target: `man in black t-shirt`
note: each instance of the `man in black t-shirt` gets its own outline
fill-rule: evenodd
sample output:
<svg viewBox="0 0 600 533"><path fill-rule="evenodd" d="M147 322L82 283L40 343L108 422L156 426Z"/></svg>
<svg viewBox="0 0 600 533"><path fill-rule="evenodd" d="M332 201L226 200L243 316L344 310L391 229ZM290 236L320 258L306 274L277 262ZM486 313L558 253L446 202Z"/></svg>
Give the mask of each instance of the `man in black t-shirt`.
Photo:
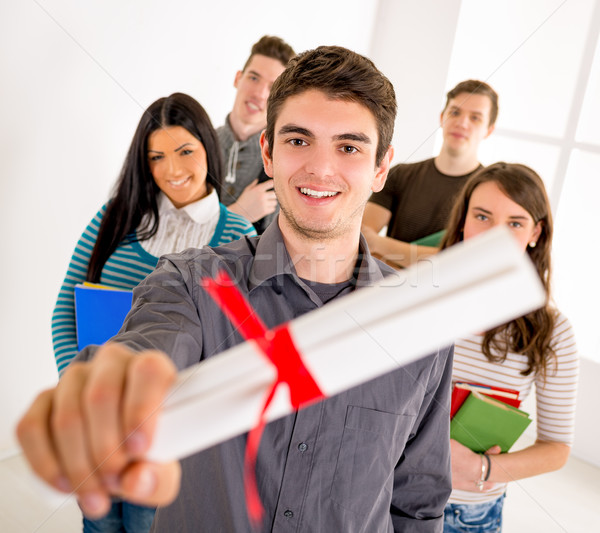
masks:
<svg viewBox="0 0 600 533"><path fill-rule="evenodd" d="M386 185L382 191L371 196L363 217L362 230L372 253L396 268L408 266L420 258L435 253L452 206L454 197L471 175L481 167L478 158L479 143L493 132L498 110L498 95L487 83L475 80L468 80L460 83L447 94L446 106L439 117L443 131L443 143L440 153L437 157L416 163L397 165L391 169ZM387 230L386 237L378 234L386 225Z"/></svg>

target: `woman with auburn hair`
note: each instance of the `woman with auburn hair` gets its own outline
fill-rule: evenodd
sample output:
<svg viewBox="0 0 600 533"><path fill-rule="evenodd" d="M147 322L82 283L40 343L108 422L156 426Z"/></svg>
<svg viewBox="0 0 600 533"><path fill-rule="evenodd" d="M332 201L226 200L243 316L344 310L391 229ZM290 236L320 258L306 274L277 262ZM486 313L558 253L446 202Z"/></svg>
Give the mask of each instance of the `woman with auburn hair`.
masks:
<svg viewBox="0 0 600 533"><path fill-rule="evenodd" d="M521 450L501 454L499 446L494 446L482 454L475 453L455 440L451 440L453 490L445 511L444 532L500 532L502 523L502 507L508 482L559 469L564 465L569 455L573 437L578 367L578 356L571 324L551 303L551 251L553 224L550 206L542 179L531 169L523 165L500 162L482 169L469 179L456 200L441 247L443 249L501 224L507 225L522 249L531 259L545 288L546 300L544 307L491 330L456 341L452 382L469 382L517 390L521 401L525 400L535 383L537 434L535 443Z"/></svg>
<svg viewBox="0 0 600 533"><path fill-rule="evenodd" d="M74 285L88 281L131 290L154 269L161 255L209 245L216 246L256 233L249 221L227 209L218 199L224 171L217 135L203 107L187 94L175 93L152 103L144 112L133 138L112 197L99 211L82 234L73 254L52 315L52 336L57 367L60 375L77 353L77 343L74 301ZM84 532L148 532L153 519L155 510L125 502L115 501L107 517L94 521L84 518Z"/></svg>

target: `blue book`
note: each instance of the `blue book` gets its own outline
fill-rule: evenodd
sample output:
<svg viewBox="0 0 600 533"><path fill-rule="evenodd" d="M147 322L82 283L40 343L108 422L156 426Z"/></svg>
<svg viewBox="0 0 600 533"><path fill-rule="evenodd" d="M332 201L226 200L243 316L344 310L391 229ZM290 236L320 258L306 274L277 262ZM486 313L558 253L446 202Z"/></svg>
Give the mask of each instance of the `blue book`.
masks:
<svg viewBox="0 0 600 533"><path fill-rule="evenodd" d="M132 305L132 291L91 284L77 284L75 288L75 305L78 347L79 351L89 344L101 345L116 334L122 326L124 320Z"/></svg>

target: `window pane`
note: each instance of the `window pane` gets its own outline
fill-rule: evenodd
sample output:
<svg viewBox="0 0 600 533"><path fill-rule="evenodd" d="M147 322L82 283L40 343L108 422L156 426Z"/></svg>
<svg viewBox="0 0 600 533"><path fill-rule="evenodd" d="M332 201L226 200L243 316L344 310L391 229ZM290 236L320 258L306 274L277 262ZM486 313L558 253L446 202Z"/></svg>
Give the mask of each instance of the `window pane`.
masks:
<svg viewBox="0 0 600 533"><path fill-rule="evenodd" d="M529 166L541 176L550 195L551 188L552 188L555 171L559 156L559 147L552 145L511 138L493 134L480 146L480 159L483 164L490 164L500 160L515 163L520 163Z"/></svg>
<svg viewBox="0 0 600 533"><path fill-rule="evenodd" d="M554 274L554 295L558 306L568 317L574 325L581 354L600 362L600 334L598 306L600 305L600 285L597 281L600 261L600 248L596 241L598 226L596 217L600 195L600 181L597 176L600 165L600 155L574 150L572 154L555 220L555 233L553 250Z"/></svg>
<svg viewBox="0 0 600 533"><path fill-rule="evenodd" d="M500 161L519 163L529 166L539 174L544 181L550 196L559 155L559 150L558 146L512 138L492 132L492 135L482 142L479 149L479 159L482 164L487 165ZM443 140L441 130L437 131L435 142L435 154L440 152Z"/></svg>
<svg viewBox="0 0 600 533"><path fill-rule="evenodd" d="M500 95L500 110L498 124L501 128L558 137L564 134L576 81L582 53L594 0L580 0L576 2L565 2L561 0L505 0L501 2L494 0L463 0L461 8L447 84L449 88L464 79L478 78L489 82Z"/></svg>
<svg viewBox="0 0 600 533"><path fill-rule="evenodd" d="M600 97L600 41L599 39L596 49L586 93L576 136L578 142L592 143L600 145Z"/></svg>

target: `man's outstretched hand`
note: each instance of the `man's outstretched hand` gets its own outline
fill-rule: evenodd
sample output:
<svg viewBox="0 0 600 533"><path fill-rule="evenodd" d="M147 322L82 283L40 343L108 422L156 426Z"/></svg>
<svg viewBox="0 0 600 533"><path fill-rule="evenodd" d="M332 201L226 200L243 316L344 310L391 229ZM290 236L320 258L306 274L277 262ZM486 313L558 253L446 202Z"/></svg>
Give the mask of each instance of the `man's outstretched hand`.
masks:
<svg viewBox="0 0 600 533"><path fill-rule="evenodd" d="M100 348L91 362L71 364L55 388L42 392L35 400L18 424L17 435L25 456L36 473L51 486L63 492L74 492L85 515L96 519L109 511L111 494L142 505L152 506L167 505L177 496L180 483L180 466L178 462L159 464L144 461L144 455L150 446L161 405L176 376L176 368L167 356L157 351L135 353L123 345L110 343Z"/></svg>

